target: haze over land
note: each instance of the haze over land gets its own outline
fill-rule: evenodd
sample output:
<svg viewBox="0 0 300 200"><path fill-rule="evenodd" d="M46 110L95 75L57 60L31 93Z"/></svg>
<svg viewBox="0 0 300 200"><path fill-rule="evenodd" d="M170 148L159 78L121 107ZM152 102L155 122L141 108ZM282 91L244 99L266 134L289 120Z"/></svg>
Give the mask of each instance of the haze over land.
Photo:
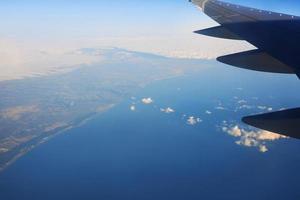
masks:
<svg viewBox="0 0 300 200"><path fill-rule="evenodd" d="M18 79L30 76L43 75L54 72L69 70L78 65L99 62L99 57L84 55L69 54L77 49L88 48L118 47L134 51L145 52L166 56L180 58L190 58L211 59L223 54L237 51L241 49L248 48L247 44L238 42L233 45L230 41L218 40L194 34L193 31L216 24L211 21L207 21L194 6L184 1L150 1L146 2L136 1L127 2L121 1L84 1L87 3L66 1L48 1L41 3L31 0L26 3L19 2L15 4L4 3L0 10L0 15L7 20L1 24L3 30L0 36L0 80Z"/></svg>
<svg viewBox="0 0 300 200"><path fill-rule="evenodd" d="M212 59L225 54L242 51L254 47L244 42L240 42L224 40L198 35L192 32L197 30L218 25L196 9L194 5L182 0L164 1L157 0L151 1L140 1L136 0L130 1L95 1L91 0L83 1L56 0L39 2L35 0L27 0L29 1L1 2L0 17L6 20L1 23L2 30L0 36L0 80L18 79L30 76L43 75L55 72L68 70L76 65L89 64L99 60L92 56L84 55L72 55L68 54L76 49L89 48L118 47L134 51L145 52L179 58L189 58ZM282 12L298 14L297 6L299 2L290 1L279 2L274 0L266 1L246 1L232 0L231 3L241 3L245 5Z"/></svg>

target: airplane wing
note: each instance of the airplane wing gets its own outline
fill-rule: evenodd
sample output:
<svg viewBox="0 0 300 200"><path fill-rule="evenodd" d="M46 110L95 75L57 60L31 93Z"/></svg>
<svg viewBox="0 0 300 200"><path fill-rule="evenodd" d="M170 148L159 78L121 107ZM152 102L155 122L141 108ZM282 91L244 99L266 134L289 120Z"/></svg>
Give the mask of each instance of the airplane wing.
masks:
<svg viewBox="0 0 300 200"><path fill-rule="evenodd" d="M245 117L241 120L247 124L259 128L266 130L284 135L295 138L300 139L300 108L294 108L296 109L292 109L263 114Z"/></svg>
<svg viewBox="0 0 300 200"><path fill-rule="evenodd" d="M217 60L223 63L234 66L247 69L266 72L279 73L296 74L300 79L300 17L251 8L215 0L189 0L202 9L204 13L220 24L219 26L197 31L195 33L221 38L236 40L245 40L258 48L254 50L218 57ZM291 137L300 139L300 108L245 117L242 120L247 124L259 128Z"/></svg>
<svg viewBox="0 0 300 200"><path fill-rule="evenodd" d="M300 79L300 76L300 21L300 17L251 8L228 3L216 0L189 0L202 9L204 13L220 24L220 26L197 31L195 33L221 38L239 40L245 40L255 46L258 49L224 56L217 58L220 62L242 68L259 71L278 73L297 74Z"/></svg>

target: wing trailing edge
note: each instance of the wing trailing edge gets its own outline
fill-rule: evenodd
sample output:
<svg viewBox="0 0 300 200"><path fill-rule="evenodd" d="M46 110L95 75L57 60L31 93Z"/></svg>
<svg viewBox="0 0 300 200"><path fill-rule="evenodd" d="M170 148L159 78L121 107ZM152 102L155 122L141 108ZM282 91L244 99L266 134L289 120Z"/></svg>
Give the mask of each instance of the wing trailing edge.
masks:
<svg viewBox="0 0 300 200"><path fill-rule="evenodd" d="M262 51L258 49L254 50L252 50L244 52L232 54L230 55L222 56L216 59L219 61L219 62L241 68L250 70L266 72L277 73L293 74L295 73L293 69L286 65L282 63L273 57Z"/></svg>

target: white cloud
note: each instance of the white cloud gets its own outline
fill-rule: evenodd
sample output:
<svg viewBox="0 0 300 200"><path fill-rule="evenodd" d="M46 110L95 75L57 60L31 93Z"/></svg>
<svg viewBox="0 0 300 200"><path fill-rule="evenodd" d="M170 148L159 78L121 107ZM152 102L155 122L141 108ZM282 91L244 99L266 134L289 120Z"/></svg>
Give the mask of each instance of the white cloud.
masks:
<svg viewBox="0 0 300 200"><path fill-rule="evenodd" d="M205 113L209 115L213 114L212 113L211 111L207 110Z"/></svg>
<svg viewBox="0 0 300 200"><path fill-rule="evenodd" d="M154 102L152 98L144 98L140 101L142 101L142 103L147 104L152 104Z"/></svg>
<svg viewBox="0 0 300 200"><path fill-rule="evenodd" d="M165 109L161 108L160 110L162 110L160 111L168 114L170 113L174 113L175 111L175 110L169 107Z"/></svg>
<svg viewBox="0 0 300 200"><path fill-rule="evenodd" d="M186 34L175 36L145 36L135 37L137 36L129 37L114 37L92 38L87 41L82 41L91 46L93 45L102 46L116 46L121 48L130 49L136 51L148 52L161 55L170 57L185 58L212 59L216 58L220 56L237 52L253 49L254 47L243 41L234 41L208 37L194 34L189 30L196 30L200 28L197 23L198 27L188 28L185 29ZM166 44L168 45L161 45Z"/></svg>
<svg viewBox="0 0 300 200"><path fill-rule="evenodd" d="M263 153L267 152L268 150L268 148L264 145L259 145L259 151Z"/></svg>
<svg viewBox="0 0 300 200"><path fill-rule="evenodd" d="M190 116L187 120L187 124L191 125L195 125L202 122L203 120L199 118L193 117L195 116Z"/></svg>
<svg viewBox="0 0 300 200"><path fill-rule="evenodd" d="M247 109L252 109L253 107L254 106L247 105L246 106L247 102L246 100L239 100L238 102L237 100L237 104L241 104L236 108L236 110Z"/></svg>
<svg viewBox="0 0 300 200"><path fill-rule="evenodd" d="M5 153L9 151L9 149L4 148L0 148L0 154L3 153Z"/></svg>
<svg viewBox="0 0 300 200"><path fill-rule="evenodd" d="M168 57L185 58L213 59L220 56L245 50L252 49L252 46L245 42L236 42L206 37L195 34L188 30L193 29L186 29L187 34L174 37L156 36L152 36L138 37L134 36L130 37L101 37L97 38L93 37L60 40L56 39L50 39L46 42L42 40L35 42L31 40L25 41L20 41L3 38L0 38L0 69L1 71L0 80L6 80L22 78L29 76L46 75L54 72L63 72L60 70L73 70L77 66L83 64L88 64L101 61L103 58L100 56L82 54L78 51L77 54L67 54L71 51L87 47L93 48L110 47L114 46L125 49L136 51L152 53ZM125 52L121 56L126 58Z"/></svg>
<svg viewBox="0 0 300 200"><path fill-rule="evenodd" d="M237 102L240 104L246 104L248 102L245 100L241 100Z"/></svg>
<svg viewBox="0 0 300 200"><path fill-rule="evenodd" d="M223 122L223 125L227 125L228 124L226 120L223 120L222 124ZM225 126L224 128L226 128Z"/></svg>
<svg viewBox="0 0 300 200"><path fill-rule="evenodd" d="M268 108L265 106L258 106L257 108L261 110L264 110Z"/></svg>
<svg viewBox="0 0 300 200"><path fill-rule="evenodd" d="M225 110L227 109L221 106L218 106L214 108L217 110Z"/></svg>
<svg viewBox="0 0 300 200"><path fill-rule="evenodd" d="M256 137L257 137L258 140L267 141L272 141L277 140L283 138L287 138L287 137L282 135L267 131L264 131L262 130L258 132Z"/></svg>
<svg viewBox="0 0 300 200"><path fill-rule="evenodd" d="M270 112L274 110L273 109L272 107L262 106L258 106L257 108L261 110L266 110Z"/></svg>
<svg viewBox="0 0 300 200"><path fill-rule="evenodd" d="M225 132L234 137L238 138L240 139L236 141L236 144L248 147L257 147L259 151L264 153L268 151L268 149L265 143L268 142L286 138L288 137L279 134L263 130L258 130L256 131L252 130L248 130L241 128L237 125L235 126L230 126L232 127L224 126L222 127L222 131Z"/></svg>
<svg viewBox="0 0 300 200"><path fill-rule="evenodd" d="M227 131L227 133L235 137L241 137L242 136L242 132L240 128L237 126L234 127L230 129L229 129L226 127L225 126L223 130L226 131Z"/></svg>
<svg viewBox="0 0 300 200"><path fill-rule="evenodd" d="M137 110L136 109L136 108L133 104L131 107L130 105L130 110L133 111Z"/></svg>
<svg viewBox="0 0 300 200"><path fill-rule="evenodd" d="M246 105L241 105L243 106L240 106L237 108L241 110L242 109L252 109L253 107L254 106Z"/></svg>

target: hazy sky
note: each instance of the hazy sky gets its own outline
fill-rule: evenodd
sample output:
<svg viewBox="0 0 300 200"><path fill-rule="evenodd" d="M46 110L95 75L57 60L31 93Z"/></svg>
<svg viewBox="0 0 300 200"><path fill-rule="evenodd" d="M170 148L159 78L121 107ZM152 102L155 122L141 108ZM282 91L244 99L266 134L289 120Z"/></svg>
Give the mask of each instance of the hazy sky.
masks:
<svg viewBox="0 0 300 200"><path fill-rule="evenodd" d="M224 53L246 48L247 44L210 38L194 34L193 31L215 25L213 21L202 13L193 5L186 0L70 0L0 0L1 29L0 34L0 68L3 73L14 74L19 70L26 72L30 67L33 63L38 61L38 65L47 65L46 61L50 63L52 56L39 62L39 58L34 52L39 51L51 52L56 55L55 60L57 55L70 50L85 47L95 47L112 46L179 57L213 58ZM229 2L265 9L300 15L300 1L292 0L229 0ZM63 57L60 58L51 63L58 63L62 61Z"/></svg>
<svg viewBox="0 0 300 200"><path fill-rule="evenodd" d="M198 24L200 27L203 22L209 19L195 9L195 7L186 0L82 0L17 0L2 0L0 3L0 18L6 20L1 20L1 36L8 37L46 39L50 38L75 37L127 37L154 36L177 35L190 32L190 28ZM272 10L299 14L300 1L295 0L230 0L230 2L242 4Z"/></svg>

